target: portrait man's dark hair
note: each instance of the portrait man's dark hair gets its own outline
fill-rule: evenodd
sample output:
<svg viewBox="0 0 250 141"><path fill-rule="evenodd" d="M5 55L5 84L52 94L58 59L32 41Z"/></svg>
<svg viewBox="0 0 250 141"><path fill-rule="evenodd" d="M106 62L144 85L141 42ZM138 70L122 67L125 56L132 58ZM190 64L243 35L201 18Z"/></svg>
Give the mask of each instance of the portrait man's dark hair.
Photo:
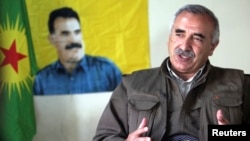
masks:
<svg viewBox="0 0 250 141"><path fill-rule="evenodd" d="M49 16L48 24L48 28L50 33L54 33L55 29L54 28L54 23L55 19L59 17L68 18L76 18L79 22L80 24L80 19L76 11L75 12L72 8L68 7L64 7L57 9L51 12Z"/></svg>

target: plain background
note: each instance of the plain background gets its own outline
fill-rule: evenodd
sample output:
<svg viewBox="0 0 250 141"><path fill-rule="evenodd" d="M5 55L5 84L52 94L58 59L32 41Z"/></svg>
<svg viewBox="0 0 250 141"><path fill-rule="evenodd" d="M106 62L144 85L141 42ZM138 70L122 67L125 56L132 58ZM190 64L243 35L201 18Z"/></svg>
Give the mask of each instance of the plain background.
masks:
<svg viewBox="0 0 250 141"><path fill-rule="evenodd" d="M169 30L169 23L172 18L172 16L176 11L178 9L185 4L192 3L197 3L202 4L211 9L218 17L220 24L221 35L219 44L210 60L213 65L224 67L241 69L245 71L245 73L250 73L250 65L248 61L250 61L250 31L249 33L250 20L249 16L250 0L191 0L187 1L181 0L149 0L149 21L150 43L151 67L158 67L168 55L167 50L167 42ZM104 108L112 92L107 92L105 93L101 93L78 95L52 96L47 96L43 97L39 96L35 96L36 119L37 123L37 133L33 141L91 141L95 131L97 123Z"/></svg>

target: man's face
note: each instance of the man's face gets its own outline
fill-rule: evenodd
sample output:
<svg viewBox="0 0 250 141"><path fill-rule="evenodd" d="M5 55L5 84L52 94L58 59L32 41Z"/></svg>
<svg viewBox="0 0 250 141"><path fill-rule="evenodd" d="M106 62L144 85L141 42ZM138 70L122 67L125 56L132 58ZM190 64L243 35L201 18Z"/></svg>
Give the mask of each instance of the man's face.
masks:
<svg viewBox="0 0 250 141"><path fill-rule="evenodd" d="M192 75L198 71L205 63L207 61L208 57L212 55L214 50L218 43L212 44L212 37L214 30L214 26L211 19L207 16L189 13L187 12L183 12L179 15L178 15L173 25L170 35L168 43L168 48L172 67L177 73L182 74ZM187 51L186 53L182 54L178 51Z"/></svg>
<svg viewBox="0 0 250 141"><path fill-rule="evenodd" d="M59 58L62 63L65 62L71 63L70 62L74 63L79 61L84 55L84 44L82 39L82 35L81 31L80 24L75 18L64 18L60 17L56 19L54 23L55 32L52 34L51 34L49 38L52 44L56 47Z"/></svg>

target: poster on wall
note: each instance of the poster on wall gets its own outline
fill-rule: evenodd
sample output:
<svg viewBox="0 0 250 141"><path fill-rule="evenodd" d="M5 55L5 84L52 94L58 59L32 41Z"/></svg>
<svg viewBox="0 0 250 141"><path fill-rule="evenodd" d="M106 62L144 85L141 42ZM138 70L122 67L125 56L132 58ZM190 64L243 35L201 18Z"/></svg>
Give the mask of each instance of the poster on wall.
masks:
<svg viewBox="0 0 250 141"><path fill-rule="evenodd" d="M143 0L139 0L135 1L131 0L122 1L112 0L99 1L79 0L45 0L41 1L31 0L0 0L0 87L0 140L14 140L17 138L24 141L31 140L36 131L33 98L34 95L51 95L74 94L104 91L112 91L121 79L114 76L128 74L134 71L150 67L147 7L147 1ZM82 72L86 75L74 75Z"/></svg>
<svg viewBox="0 0 250 141"><path fill-rule="evenodd" d="M34 51L37 64L39 69L34 79L34 95L72 94L100 92L109 91L113 91L120 82L122 75L130 73L139 69L148 68L150 65L149 50L147 6L147 1L142 0L134 1L121 1L111 0L103 1L75 0L73 1L69 0L43 1L27 0L26 3Z"/></svg>

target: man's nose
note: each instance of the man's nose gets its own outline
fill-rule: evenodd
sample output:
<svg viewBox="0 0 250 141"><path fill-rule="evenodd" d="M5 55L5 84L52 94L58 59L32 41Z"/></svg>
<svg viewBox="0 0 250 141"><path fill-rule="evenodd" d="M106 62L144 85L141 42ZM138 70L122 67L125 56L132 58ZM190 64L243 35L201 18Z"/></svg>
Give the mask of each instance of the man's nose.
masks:
<svg viewBox="0 0 250 141"><path fill-rule="evenodd" d="M76 41L82 40L81 37L81 35L79 34L70 34L68 38L68 41L71 42L78 42Z"/></svg>
<svg viewBox="0 0 250 141"><path fill-rule="evenodd" d="M183 50L191 50L192 46L192 38L190 37L186 37L185 39L184 37L182 44L180 48Z"/></svg>

